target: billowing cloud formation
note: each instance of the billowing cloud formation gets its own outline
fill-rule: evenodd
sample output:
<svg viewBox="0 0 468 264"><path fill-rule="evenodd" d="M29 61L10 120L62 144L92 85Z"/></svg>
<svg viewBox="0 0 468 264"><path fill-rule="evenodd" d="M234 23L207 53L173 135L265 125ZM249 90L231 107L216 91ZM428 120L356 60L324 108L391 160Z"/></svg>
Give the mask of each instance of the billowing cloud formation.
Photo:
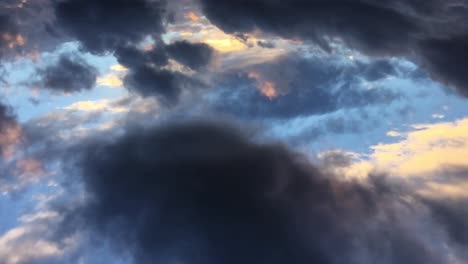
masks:
<svg viewBox="0 0 468 264"><path fill-rule="evenodd" d="M464 210L456 203L435 206L407 193L404 188L388 183L381 177L371 177L363 183L343 181L316 168L303 157L278 144L258 144L248 139L235 128L221 123L203 122L188 123L134 130L121 137L112 139L96 139L78 147L78 152L73 151L73 158L79 157L77 164L83 178L86 192L89 197L80 209L71 213L71 221L64 228L70 228L72 223L81 223L111 240L117 249L134 255L136 263L167 263L172 262L195 263L437 263L451 263L464 254L456 248L466 246L465 233L453 238L451 228L460 222L458 210Z"/></svg>
<svg viewBox="0 0 468 264"><path fill-rule="evenodd" d="M254 118L287 118L327 113L345 108L362 107L375 104L387 104L400 98L400 94L378 83L388 77L397 75L396 65L389 61L383 60L378 60L365 63L359 61L353 62L334 62L326 61L322 58L304 58L293 54L276 59L270 62L252 66L239 71L230 72L219 77L217 96L213 103L213 108L220 111L229 113L239 117Z"/></svg>
<svg viewBox="0 0 468 264"><path fill-rule="evenodd" d="M98 73L96 68L90 65L82 58L75 54L62 54L55 63L44 68L38 70L39 81L40 85L47 89L57 92L72 93L90 89L95 86Z"/></svg>
<svg viewBox="0 0 468 264"><path fill-rule="evenodd" d="M205 44L193 44L186 42L178 42L168 45L159 40L164 31L164 24L166 20L166 1L139 0L135 1L123 0L114 1L106 0L66 0L58 2L55 6L58 27L63 29L69 36L79 41L85 50L95 54L113 53L118 59L121 64L128 68L129 72L124 81L125 87L144 96L159 96L166 102L171 103L176 102L182 90L192 88L197 81L187 74L171 69L167 69L169 57L196 71L210 62L213 50ZM142 50L139 46L146 37L151 37L156 40L157 45L149 50Z"/></svg>
<svg viewBox="0 0 468 264"><path fill-rule="evenodd" d="M132 46L120 47L117 49L115 55L120 63L130 70L124 79L124 83L131 91L135 91L144 96L161 95L166 103L175 103L184 88L188 89L200 86L200 82L183 72L174 70L169 68L171 58L192 69L197 70L207 65L211 60L213 53L212 48L205 44L195 44L184 41L166 45L162 43L152 49L146 51Z"/></svg>
<svg viewBox="0 0 468 264"><path fill-rule="evenodd" d="M96 53L103 53L115 50L118 46L132 44L137 44L146 36L154 33L157 34L163 32L163 23L164 1L131 0L67 0L58 2L55 7L58 25L62 27L73 37L80 41L84 48L89 51Z"/></svg>
<svg viewBox="0 0 468 264"><path fill-rule="evenodd" d="M300 39L315 42L325 49L330 51L330 41L337 37L349 46L369 55L386 56L404 56L413 60L428 70L436 78L456 87L461 94L468 96L467 79L464 69L468 68L467 62L461 58L466 57L466 51L468 47L468 24L466 18L468 14L468 4L467 0L457 1L446 1L432 0L423 2L416 0L403 1L399 0L389 1L356 0L340 1L302 1L298 0L278 1L261 0L247 1L233 1L201 0L203 11L209 19L228 33L247 33L259 29L265 32L292 39Z"/></svg>

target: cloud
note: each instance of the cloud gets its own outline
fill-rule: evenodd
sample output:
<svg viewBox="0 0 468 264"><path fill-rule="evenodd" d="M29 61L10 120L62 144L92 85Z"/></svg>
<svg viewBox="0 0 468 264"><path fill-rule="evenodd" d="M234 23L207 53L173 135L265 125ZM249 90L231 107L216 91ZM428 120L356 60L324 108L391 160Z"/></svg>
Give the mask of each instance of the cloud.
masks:
<svg viewBox="0 0 468 264"><path fill-rule="evenodd" d="M404 176L426 176L432 173L444 172L444 169L452 167L468 167L468 162L465 158L468 154L468 119L461 119L454 122L438 123L432 124L414 125L412 130L406 133L400 133L397 135L403 138L395 143L381 144L370 147L372 151L368 160L356 163L349 171L351 173L360 172L359 174L364 175L374 168L397 175Z"/></svg>
<svg viewBox="0 0 468 264"><path fill-rule="evenodd" d="M381 2L354 0L342 2L338 1L319 2L315 1L266 1L262 0L246 1L231 1L201 0L202 10L208 19L227 33L235 34L250 33L258 30L290 39L298 39L312 42L317 44L326 50L332 51L330 44L338 39L352 48L369 55L382 56L403 56L416 62L431 73L433 77L455 87L463 95L467 96L466 75L462 70L468 67L466 60L462 59L468 46L467 37L468 24L465 19L468 14L468 1L442 1L434 0L422 2L414 0Z"/></svg>
<svg viewBox="0 0 468 264"><path fill-rule="evenodd" d="M16 145L20 143L22 136L22 130L20 126L17 122L15 117L10 107L5 105L0 102L0 155L1 159L9 159L12 155L13 149Z"/></svg>
<svg viewBox="0 0 468 264"><path fill-rule="evenodd" d="M53 226L61 222L61 216L55 211L43 209L38 210L31 214L23 215L18 218L20 224L0 235L0 259L3 264L29 264L52 263L63 263L64 257L76 250L78 243L78 237L67 237L60 241L56 241L53 235Z"/></svg>
<svg viewBox="0 0 468 264"><path fill-rule="evenodd" d="M344 63L340 61L332 61L320 57L310 58L304 58L296 54L290 54L272 61L258 64L238 70L231 71L218 76L214 85L219 89L214 92L216 100L212 101L212 109L244 118L272 118L283 119L311 115L315 115L333 112L340 109L348 109L380 104L388 104L399 99L401 95L397 92L382 85L382 81L389 76L397 76L396 65L388 61L377 60L366 63L362 62Z"/></svg>
<svg viewBox="0 0 468 264"><path fill-rule="evenodd" d="M111 87L121 87L123 84L121 77L116 74L112 73L97 78L97 84L99 85Z"/></svg>
<svg viewBox="0 0 468 264"><path fill-rule="evenodd" d="M70 36L79 40L85 49L91 52L100 54L114 51L118 46L137 44L150 34L161 34L164 30L163 24L164 8L165 1L158 1L136 0L132 1L126 0L118 0L114 1L106 0L68 0L64 1L58 1L55 5L55 12L57 19L57 25L65 30Z"/></svg>
<svg viewBox="0 0 468 264"><path fill-rule="evenodd" d="M19 57L25 57L36 52L37 50L48 51L52 49L59 43L63 41L51 28L53 17L53 10L51 1L47 0L30 1L16 0L5 0L0 3L0 56L2 60L7 60Z"/></svg>
<svg viewBox="0 0 468 264"><path fill-rule="evenodd" d="M186 42L177 42L167 45L159 40L165 30L166 12L166 1L159 1L139 0L135 1L121 0L116 1L100 0L68 0L55 3L55 7L58 27L62 28L72 37L80 41L83 49L95 54L101 54L114 53L120 64L128 68L128 73L123 82L124 86L133 92L137 92L143 96L157 96L167 103L176 103L183 89L189 89L194 87L196 82L193 77L180 72L164 69L169 63L169 58L172 58L192 69L197 70L209 63L212 55L212 49L206 44L194 44ZM150 36L155 39L157 45L146 51L138 47L145 38ZM107 85L119 85L122 83L113 78L111 83L109 78L105 79L100 78L100 83Z"/></svg>
<svg viewBox="0 0 468 264"><path fill-rule="evenodd" d="M97 77L97 69L89 64L82 58L75 54L62 54L55 63L49 65L44 68L37 70L37 74L40 80L39 84L45 88L55 92L70 93L79 92L92 89L95 86Z"/></svg>
<svg viewBox="0 0 468 264"><path fill-rule="evenodd" d="M198 70L208 64L211 60L213 53L212 49L208 45L185 42L175 42L169 45L161 44L149 50L142 50L132 46L120 47L116 52L116 56L120 64L127 68L128 72L124 79L125 86L130 90L138 93L143 96L159 96L166 104L172 104L177 102L181 93L184 89L189 91L201 86L201 82L194 77L189 75L185 72L175 69L169 67L171 58L181 63L194 70Z"/></svg>
<svg viewBox="0 0 468 264"><path fill-rule="evenodd" d="M182 64L187 66L194 70L196 70L209 64L213 55L213 49L209 46L207 44L201 43L192 44L192 43L185 41L179 41L167 46L167 51L170 56Z"/></svg>
<svg viewBox="0 0 468 264"><path fill-rule="evenodd" d="M362 182L345 181L313 165L304 157L279 144L255 143L252 133L241 133L239 129L223 123L208 121L192 121L187 123L165 124L155 127L132 129L120 137L108 138L97 137L74 148L70 157L82 176L87 197L79 209L72 212L64 229L90 230L107 238L119 252L130 252L138 263L170 262L175 261L195 263L343 263L449 263L455 259L461 259L464 253L456 248L465 242L451 236L452 223L437 220L439 214L461 221L455 213L459 206L455 203L441 211L399 185L379 176L372 176Z"/></svg>
<svg viewBox="0 0 468 264"><path fill-rule="evenodd" d="M124 107L115 105L113 101L105 99L101 99L103 100L89 101L80 101L72 104L64 108L64 109L68 110L87 111L100 111L119 112L123 112L128 111L128 109Z"/></svg>

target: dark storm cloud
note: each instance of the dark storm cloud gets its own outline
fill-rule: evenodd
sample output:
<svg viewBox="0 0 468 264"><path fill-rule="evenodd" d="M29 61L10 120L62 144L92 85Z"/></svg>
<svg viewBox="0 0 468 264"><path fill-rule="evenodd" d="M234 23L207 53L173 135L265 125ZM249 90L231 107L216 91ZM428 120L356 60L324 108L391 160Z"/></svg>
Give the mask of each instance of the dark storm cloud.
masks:
<svg viewBox="0 0 468 264"><path fill-rule="evenodd" d="M213 53L213 49L209 45L202 43L193 44L189 42L185 41L179 41L167 46L167 51L170 56L177 61L182 64L194 70L198 70L198 69L207 65L211 60Z"/></svg>
<svg viewBox="0 0 468 264"><path fill-rule="evenodd" d="M182 73L162 68L168 65L170 57L191 68L197 70L210 62L213 50L205 44L194 44L186 42L176 42L167 46L159 40L160 36L164 31L164 24L166 20L166 1L138 0L134 1L124 0L67 0L56 3L57 24L65 30L70 36L79 40L84 49L93 53L101 54L111 52L115 55L119 62L129 69L129 73L125 79L125 87L144 96L158 96L166 102L175 103L182 89L191 89L197 81ZM148 35L154 37L157 41L154 49L145 52L137 47Z"/></svg>
<svg viewBox="0 0 468 264"><path fill-rule="evenodd" d="M176 103L183 89L191 90L202 86L198 80L183 73L164 68L169 65L169 59L171 58L188 67L194 70L198 70L204 67L210 62L213 55L213 49L209 46L205 44L191 43L184 41L180 42L175 42L169 45L158 43L153 50L146 51L130 46L120 47L116 50L115 55L118 61L130 70L124 80L126 87L144 96L158 96L166 103Z"/></svg>
<svg viewBox="0 0 468 264"><path fill-rule="evenodd" d="M145 65L143 65L130 71L124 79L125 84L130 90L138 93L145 97L148 96L160 95L169 103L175 102L179 96L181 92L184 75L165 70L158 69Z"/></svg>
<svg viewBox="0 0 468 264"><path fill-rule="evenodd" d="M159 67L167 65L169 61L169 57L163 48L159 46L153 50L147 51L142 50L137 48L133 46L121 46L116 49L115 55L119 63L123 65L128 68L132 69L140 67L146 64L153 65Z"/></svg>
<svg viewBox="0 0 468 264"><path fill-rule="evenodd" d="M89 64L82 58L75 54L62 54L55 63L44 68L38 70L39 81L40 85L47 89L57 92L72 93L91 89L95 86L98 73L97 69Z"/></svg>
<svg viewBox="0 0 468 264"><path fill-rule="evenodd" d="M466 75L464 69L468 69L468 62L460 58L466 57L468 30L468 1L447 1L433 0L425 1L413 0L403 1L399 0L385 1L361 0L331 1L302 1L298 0L278 1L261 0L247 1L233 1L201 0L202 7L207 17L215 24L227 32L234 34L251 32L257 29L287 38L308 40L316 43L326 50L330 50L329 41L337 36L349 46L369 55L404 56L415 61L430 72L434 78L456 87L460 93L467 96Z"/></svg>
<svg viewBox="0 0 468 264"><path fill-rule="evenodd" d="M165 125L155 128L136 129L118 138L92 140L71 151L72 158L81 157L74 163L80 170L89 199L77 210L72 210L64 228L87 228L107 237L119 251L134 254L136 263L167 263L172 262L195 263L386 263L448 263L449 259L457 256L443 245L464 241L446 239L437 235L446 228L450 233L450 226L434 224L423 212L424 205L415 198L411 203L407 202L408 196L404 188L379 176L373 176L363 183L343 181L313 166L302 156L278 144L258 144L234 127L222 123L204 122L191 122L182 124ZM446 212L433 211L448 218L458 206ZM427 232L421 233L414 227L422 225Z"/></svg>
<svg viewBox="0 0 468 264"><path fill-rule="evenodd" d="M400 94L377 84L372 90L365 87L366 83L377 82L387 77L397 75L396 65L386 60L378 60L367 63L361 62L342 64L331 63L320 58L302 58L296 55L290 55L264 64L256 65L241 72L230 72L220 77L220 82L215 84L218 88L216 100L213 104L213 109L246 118L288 118L333 112L340 109L352 108L378 104L388 104L400 98ZM278 94L275 98L268 98L260 92L258 86L266 82L273 83Z"/></svg>
<svg viewBox="0 0 468 264"><path fill-rule="evenodd" d="M164 1L134 0L66 0L57 2L55 8L58 26L60 26L73 37L80 41L84 48L91 52L99 54L112 51L121 45L137 44L150 34L159 34L163 32Z"/></svg>

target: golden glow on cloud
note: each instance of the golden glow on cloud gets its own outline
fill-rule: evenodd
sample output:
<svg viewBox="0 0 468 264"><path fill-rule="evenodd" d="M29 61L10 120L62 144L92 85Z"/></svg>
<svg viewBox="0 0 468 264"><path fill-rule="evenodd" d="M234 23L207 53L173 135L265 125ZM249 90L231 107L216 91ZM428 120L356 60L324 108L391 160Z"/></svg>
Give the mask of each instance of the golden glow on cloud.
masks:
<svg viewBox="0 0 468 264"><path fill-rule="evenodd" d="M126 72L129 70L126 67L120 64L117 64L113 65L109 68L111 68L111 70L118 72Z"/></svg>
<svg viewBox="0 0 468 264"><path fill-rule="evenodd" d="M117 113L128 111L128 109L124 107L114 106L113 106L111 101L110 100L102 99L104 100L88 101L80 101L72 104L64 108L64 109L69 110L82 111L86 112L93 111L108 111L112 112Z"/></svg>
<svg viewBox="0 0 468 264"><path fill-rule="evenodd" d="M446 183L434 182L430 182L426 184L426 186L418 191L418 193L427 197L452 199L451 198L459 199L457 198L468 198L468 181L463 181L454 183L450 182Z"/></svg>
<svg viewBox="0 0 468 264"><path fill-rule="evenodd" d="M388 172L395 175L406 176L417 176L426 175L437 172L450 167L468 167L468 118L452 122L418 125L413 126L414 130L401 135L404 139L396 143L386 144L381 144L371 147L372 153L368 160L361 161L356 163L349 168L348 172L353 175L364 175L373 170Z"/></svg>
<svg viewBox="0 0 468 264"><path fill-rule="evenodd" d="M211 46L215 49L219 51L224 53L241 51L247 49L247 46L243 43L235 38L231 36L226 35L224 36L220 34L214 38L204 39L201 41Z"/></svg>
<svg viewBox="0 0 468 264"><path fill-rule="evenodd" d="M191 11L187 12L184 16L186 16L184 17L190 20L195 22L200 20L200 17L195 13L196 12Z"/></svg>
<svg viewBox="0 0 468 264"><path fill-rule="evenodd" d="M110 68L113 72L107 74L103 76L97 78L97 84L102 86L113 87L119 87L123 86L123 78L129 70L127 68L120 64L115 64L110 67Z"/></svg>
<svg viewBox="0 0 468 264"><path fill-rule="evenodd" d="M110 87L121 87L123 84L121 77L116 74L112 73L110 73L106 75L101 77L98 77L97 80L98 85Z"/></svg>

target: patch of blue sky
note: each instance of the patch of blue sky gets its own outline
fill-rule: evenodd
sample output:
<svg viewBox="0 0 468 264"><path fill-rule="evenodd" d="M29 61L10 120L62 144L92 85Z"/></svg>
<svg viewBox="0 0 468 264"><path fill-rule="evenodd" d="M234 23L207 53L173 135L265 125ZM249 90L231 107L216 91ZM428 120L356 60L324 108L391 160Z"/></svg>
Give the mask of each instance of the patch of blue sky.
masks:
<svg viewBox="0 0 468 264"><path fill-rule="evenodd" d="M279 122L273 122L271 132L275 136L298 145L294 146L308 153L314 154L331 149L342 149L366 155L371 153L370 147L381 143L385 144L401 140L401 138L389 136L388 131L395 131L403 133L413 130L413 125L455 121L468 116L468 110L465 105L465 99L460 97L441 85L429 79L389 78L381 85L401 94L401 98L388 104L380 104L351 109L342 109L328 114L307 116ZM326 128L326 123L336 121L338 123L335 131Z"/></svg>
<svg viewBox="0 0 468 264"><path fill-rule="evenodd" d="M27 187L23 190L16 193L4 194L0 195L0 238L5 233L14 228L22 224L20 220L19 220L22 215L34 213L38 208L38 206L41 202L42 197L50 197L58 192L59 187L55 185L51 184L49 180L44 180L39 183L33 184Z"/></svg>
<svg viewBox="0 0 468 264"><path fill-rule="evenodd" d="M11 87L2 90L2 94L6 101L13 106L20 121L25 121L54 110L60 109L79 101L93 101L103 99L116 99L129 94L123 87L109 87L98 85L93 89L87 90L81 92L65 95L62 93L54 93L44 89L38 89L32 90L34 87L28 81L35 72L36 67L46 66L41 61L48 62L53 61L58 58L60 54L72 52L78 53L91 65L97 68L101 77L111 72L110 68L117 63L115 57L111 55L97 56L87 53L81 53L79 46L76 42L70 42L62 45L54 51L41 54L39 63L34 63L31 59L25 58L14 62L6 63L5 66L9 73L6 80L11 84Z"/></svg>

